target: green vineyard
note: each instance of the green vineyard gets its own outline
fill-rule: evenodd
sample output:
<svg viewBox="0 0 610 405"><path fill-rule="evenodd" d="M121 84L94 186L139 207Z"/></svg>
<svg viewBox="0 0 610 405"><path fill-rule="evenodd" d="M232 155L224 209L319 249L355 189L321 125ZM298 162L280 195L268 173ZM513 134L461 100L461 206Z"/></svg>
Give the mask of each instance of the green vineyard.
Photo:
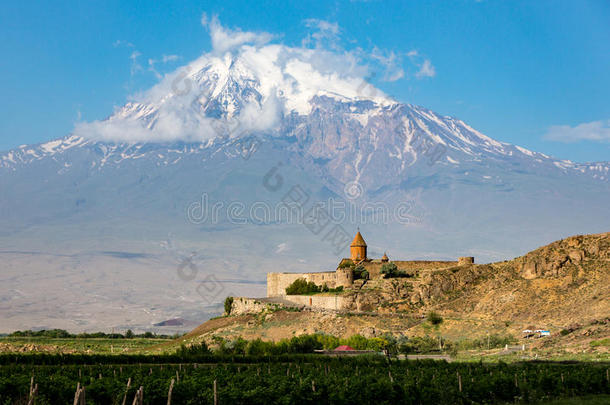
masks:
<svg viewBox="0 0 610 405"><path fill-rule="evenodd" d="M98 364L85 364L83 356L22 356L1 357L0 376L0 404L26 404L29 400L37 404L215 404L447 404L532 403L590 395L602 395L602 401L610 397L609 365L601 363L555 363L535 362L507 364L503 363L449 363L442 361L389 361L379 356L352 358L337 358L312 355L294 355L267 357L236 356L232 357L206 356L176 364L177 356L114 356L92 356L88 359ZM77 385L84 387L75 399Z"/></svg>

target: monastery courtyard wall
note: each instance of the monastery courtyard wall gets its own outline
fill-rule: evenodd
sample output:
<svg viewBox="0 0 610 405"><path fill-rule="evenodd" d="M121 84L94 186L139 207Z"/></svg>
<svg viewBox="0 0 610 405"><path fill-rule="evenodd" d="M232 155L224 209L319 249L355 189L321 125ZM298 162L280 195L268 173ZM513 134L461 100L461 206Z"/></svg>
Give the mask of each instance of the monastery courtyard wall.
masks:
<svg viewBox="0 0 610 405"><path fill-rule="evenodd" d="M302 273L267 273L267 297L285 296L286 294L285 289L297 279L302 278L309 282L313 282L317 285L321 286L325 284L330 288L336 288L337 274L334 270L328 272Z"/></svg>

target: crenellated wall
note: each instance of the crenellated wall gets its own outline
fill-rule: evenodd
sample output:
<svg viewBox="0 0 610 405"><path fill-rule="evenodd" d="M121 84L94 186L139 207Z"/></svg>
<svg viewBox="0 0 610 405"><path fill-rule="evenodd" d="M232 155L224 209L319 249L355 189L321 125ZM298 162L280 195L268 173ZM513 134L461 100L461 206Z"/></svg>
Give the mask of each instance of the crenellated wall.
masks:
<svg viewBox="0 0 610 405"><path fill-rule="evenodd" d="M239 297L233 297L233 300L231 308L231 315L239 315L253 313L259 313L265 310L269 310L274 309L278 305L273 303L265 302L260 299L253 298Z"/></svg>
<svg viewBox="0 0 610 405"><path fill-rule="evenodd" d="M342 285L345 288L353 287L354 277L352 269L348 268L339 268L335 271L304 273L267 273L267 297L281 297L286 295L285 289L297 279L302 278L309 282L313 282L320 287L325 284L330 288L335 288ZM472 264L474 261L474 257L460 257L458 261L390 261L396 265L399 270L414 274L424 271L437 270L455 266ZM384 263L379 260L371 260L361 263L369 273L369 279L374 280L382 278L381 269Z"/></svg>
<svg viewBox="0 0 610 405"><path fill-rule="evenodd" d="M274 311L285 306L310 308L313 310L341 310L348 309L348 302L345 297L336 295L314 295L310 296L302 295L291 295L281 298L256 298L234 297L231 309L231 315L256 314L265 311Z"/></svg>
<svg viewBox="0 0 610 405"><path fill-rule="evenodd" d="M309 282L313 282L317 285L321 286L325 284L330 288L335 288L337 285L337 274L334 270L330 272L302 273L267 273L267 297L285 296L286 294L285 289L297 279L302 278Z"/></svg>
<svg viewBox="0 0 610 405"><path fill-rule="evenodd" d="M296 304L315 309L334 310L341 310L347 308L347 302L345 297L337 295L313 295L309 296L305 295L291 295L284 298Z"/></svg>
<svg viewBox="0 0 610 405"><path fill-rule="evenodd" d="M474 264L474 257L459 257L458 260L458 265L467 265Z"/></svg>

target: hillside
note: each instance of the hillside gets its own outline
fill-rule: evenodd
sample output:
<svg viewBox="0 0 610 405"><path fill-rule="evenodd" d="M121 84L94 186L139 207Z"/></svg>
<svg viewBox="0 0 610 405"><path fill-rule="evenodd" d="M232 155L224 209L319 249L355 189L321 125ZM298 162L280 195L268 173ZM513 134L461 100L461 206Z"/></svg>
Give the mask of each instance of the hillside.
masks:
<svg viewBox="0 0 610 405"><path fill-rule="evenodd" d="M528 345L556 353L608 353L607 339L610 335L610 233L575 236L552 243L509 261L478 265L454 266L440 270L424 271L412 278L388 279L370 283L357 292L345 292L344 295L358 295L353 298L354 308L344 311L313 310L306 308L279 308L269 305L267 309L256 313L242 313L208 321L184 337L185 342L203 340L213 342L213 337L275 340L308 333L325 333L343 337L359 334L370 337L391 333L396 336L421 336L436 333L425 320L425 315L434 310L443 316L444 321L438 331L444 338L456 341L467 339L482 338L488 335L512 335L520 340L523 329L547 329L551 331L551 338L528 340Z"/></svg>

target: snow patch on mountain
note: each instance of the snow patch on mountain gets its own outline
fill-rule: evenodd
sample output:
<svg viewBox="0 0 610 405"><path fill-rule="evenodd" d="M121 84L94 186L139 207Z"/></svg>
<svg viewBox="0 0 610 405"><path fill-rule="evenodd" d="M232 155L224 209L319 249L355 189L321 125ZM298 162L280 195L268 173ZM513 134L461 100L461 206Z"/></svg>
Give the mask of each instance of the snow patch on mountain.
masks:
<svg viewBox="0 0 610 405"><path fill-rule="evenodd" d="M326 96L347 102L365 98L379 105L387 105L395 103L381 91L373 87L364 79L365 67L360 66L350 57L318 49L297 48L274 44L259 46L243 44L236 50L221 53L211 52L165 76L162 81L149 90L136 97L105 120L77 123L73 134L90 139L117 142L133 142L202 141L221 136L239 136L245 132L277 130L282 117L290 114L307 115L312 111L311 99L318 96Z"/></svg>

